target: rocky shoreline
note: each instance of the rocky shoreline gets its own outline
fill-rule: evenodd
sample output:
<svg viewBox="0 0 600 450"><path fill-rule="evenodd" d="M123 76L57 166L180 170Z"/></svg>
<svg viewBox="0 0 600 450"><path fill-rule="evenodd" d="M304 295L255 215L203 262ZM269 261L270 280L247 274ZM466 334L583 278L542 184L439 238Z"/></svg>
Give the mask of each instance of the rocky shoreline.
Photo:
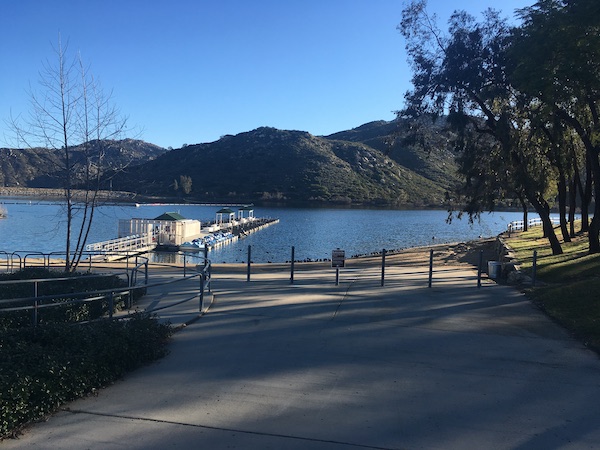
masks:
<svg viewBox="0 0 600 450"><path fill-rule="evenodd" d="M0 187L0 196L11 197L28 197L40 199L55 199L64 197L65 193L63 189L41 188L15 187ZM98 191L98 199L104 201L132 201L138 196L134 193L121 191ZM73 193L76 199L84 198L86 194L86 190L80 190L74 189Z"/></svg>

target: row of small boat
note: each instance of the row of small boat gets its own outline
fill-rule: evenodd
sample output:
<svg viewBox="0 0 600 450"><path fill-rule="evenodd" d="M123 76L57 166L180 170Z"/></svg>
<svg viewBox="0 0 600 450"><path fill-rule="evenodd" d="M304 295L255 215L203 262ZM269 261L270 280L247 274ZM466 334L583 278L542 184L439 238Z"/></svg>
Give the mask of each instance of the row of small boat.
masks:
<svg viewBox="0 0 600 450"><path fill-rule="evenodd" d="M183 251L198 251L203 250L206 248L211 248L219 244L231 240L236 236L230 232L217 232L209 235L186 242L179 247Z"/></svg>

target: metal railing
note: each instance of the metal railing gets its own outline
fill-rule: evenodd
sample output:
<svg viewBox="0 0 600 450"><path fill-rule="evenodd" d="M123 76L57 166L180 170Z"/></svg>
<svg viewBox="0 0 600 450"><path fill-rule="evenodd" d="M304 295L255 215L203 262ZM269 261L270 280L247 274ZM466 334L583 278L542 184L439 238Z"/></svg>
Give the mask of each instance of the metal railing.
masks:
<svg viewBox="0 0 600 450"><path fill-rule="evenodd" d="M524 229L524 223L523 219L518 221L513 221L508 224L507 229L509 231L519 231ZM527 220L528 227L539 226L543 225L541 218L533 218ZM559 225L561 220L557 218L551 218L552 225Z"/></svg>
<svg viewBox="0 0 600 450"><path fill-rule="evenodd" d="M32 251L16 251L12 252L0 251L0 272L5 272L10 273L29 268L41 268L48 269L64 267L65 261L65 252L53 252L47 253ZM111 251L90 251L81 253L80 261L76 268L90 271L100 264L111 261L122 261L128 269L130 264L137 264L139 258L147 258L141 255L139 251L122 251L115 250ZM71 260L73 260L74 255L71 255Z"/></svg>
<svg viewBox="0 0 600 450"><path fill-rule="evenodd" d="M132 252L154 246L156 245L152 240L152 236L148 233L142 233L144 234L134 235L118 238L96 243L87 244L85 248L87 252L97 252L101 253L112 252Z"/></svg>
<svg viewBox="0 0 600 450"><path fill-rule="evenodd" d="M187 301L198 298L199 302L199 313L204 314L210 305L205 305L205 293L210 292L211 272L211 264L208 259L195 267L195 273L160 283L148 283L149 275L148 258L137 256L134 261L126 260L124 270L114 271L114 263L112 267L113 271L102 274L53 278L44 278L24 280L14 280L0 281L0 286L15 284L31 284L32 296L24 298L14 298L0 300L0 314L21 311L30 311L32 315L32 323L35 327L39 322L39 311L48 308L59 307L96 302L106 302L107 315L101 318L109 319L130 317L128 313L115 318L115 299L123 300L125 309L131 308L133 304L134 292L139 291L147 292L150 288L176 283L195 278L200 280L197 294L184 300L146 311L150 313L176 306ZM126 286L118 288L81 292L60 293L42 296L38 295L40 285L44 283L71 281L83 278L100 277L108 275L120 276L126 278ZM23 263L27 258L20 260L19 268L30 267L41 267L48 268L53 266L51 254L35 254L40 257L35 262L43 262L42 266L38 265L27 265ZM101 263L96 262L93 267L96 270L106 269ZM57 302L61 298L66 299Z"/></svg>

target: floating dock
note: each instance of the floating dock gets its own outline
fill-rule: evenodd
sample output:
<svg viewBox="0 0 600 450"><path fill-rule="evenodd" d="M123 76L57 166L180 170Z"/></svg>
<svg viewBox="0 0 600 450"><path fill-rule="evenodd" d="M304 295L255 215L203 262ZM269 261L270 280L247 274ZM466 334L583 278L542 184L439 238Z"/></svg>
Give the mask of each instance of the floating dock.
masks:
<svg viewBox="0 0 600 450"><path fill-rule="evenodd" d="M278 223L280 219L270 219L253 218L242 222L235 222L231 224L218 224L214 223L207 227L205 234L198 238L180 245L176 250L193 251L202 251L206 248L212 250L230 244L255 232L263 229L271 225Z"/></svg>
<svg viewBox="0 0 600 450"><path fill-rule="evenodd" d="M203 227L199 220L186 219L177 213L167 212L154 219L140 218L119 221L118 238L86 245L86 250L100 255L117 252L128 256L155 251L194 251L211 250L234 242L241 238L279 222L279 219L254 217L254 209L248 205L239 209L237 214L229 208L223 208L217 212L215 221L209 222Z"/></svg>

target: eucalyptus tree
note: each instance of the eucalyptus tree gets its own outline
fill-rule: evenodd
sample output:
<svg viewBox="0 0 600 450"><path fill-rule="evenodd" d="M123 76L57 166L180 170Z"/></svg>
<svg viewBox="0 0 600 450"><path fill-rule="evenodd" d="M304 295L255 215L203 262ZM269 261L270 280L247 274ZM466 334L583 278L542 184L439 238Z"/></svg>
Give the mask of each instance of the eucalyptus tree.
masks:
<svg viewBox="0 0 600 450"><path fill-rule="evenodd" d="M115 138L126 129L126 119L121 116L112 101L112 96L105 94L97 80L89 73L79 53L70 56L59 38L57 46L53 48L55 58L45 62L39 76L38 89L29 88L30 111L27 116L13 118L12 125L20 142L30 147L42 147L62 154L60 171L65 203L66 234L65 239L65 271L70 272L76 269L82 257L93 220L105 171L105 140Z"/></svg>
<svg viewBox="0 0 600 450"><path fill-rule="evenodd" d="M532 6L518 11L524 23L514 33L510 55L512 62L512 78L515 85L522 91L551 110L553 116L576 134L585 150L585 158L572 156L573 162L579 162L573 174L572 186L579 185L585 209L591 197L590 193L592 186L595 202L593 217L589 225L589 252L594 253L600 252L600 162L600 45L600 3L596 0L540 0ZM581 167L583 159L586 165L585 189L579 177L583 171ZM578 147L567 134L572 153ZM584 209L584 227L587 221L587 210ZM570 152L568 147L561 147L564 154Z"/></svg>
<svg viewBox="0 0 600 450"><path fill-rule="evenodd" d="M403 10L403 19L398 28L406 40L406 47L413 69L413 89L405 95L406 104L400 115L412 117L428 114L440 116L447 114L460 139L456 141L463 157L459 158L465 180L463 191L468 198L466 210L471 217L493 208L501 198L511 194L521 199L523 206L529 201L539 215L554 254L562 254L562 248L552 225L548 200L555 173L533 138L528 111L519 91L512 85L507 72L507 51L510 45L511 29L495 10L485 10L483 21L478 23L474 17L464 12L456 12L450 17L447 34L437 27L435 16L427 15L425 0L414 0Z"/></svg>

